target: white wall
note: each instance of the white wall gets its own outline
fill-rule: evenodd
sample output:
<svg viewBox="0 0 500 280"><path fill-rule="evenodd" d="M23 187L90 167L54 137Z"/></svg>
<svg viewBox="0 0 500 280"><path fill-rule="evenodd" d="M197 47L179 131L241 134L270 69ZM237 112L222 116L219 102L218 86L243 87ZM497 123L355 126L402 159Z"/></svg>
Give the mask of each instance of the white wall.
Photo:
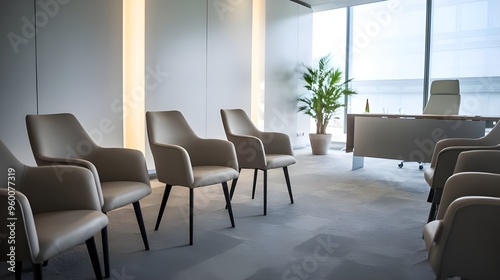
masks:
<svg viewBox="0 0 500 280"><path fill-rule="evenodd" d="M26 133L25 114L69 112L75 114L97 142L104 146L123 146L122 101L122 0L1 0L0 5L0 122L1 138L22 161L34 164ZM200 137L225 138L219 112L220 108L242 108L250 114L251 92L252 1L215 0L146 0L146 110L181 110ZM284 131L291 135L295 144L300 142L295 136L297 131L305 131L295 110L295 97L292 93L298 91L298 81L293 72L299 61L304 61L310 54L310 10L287 0L268 0L267 4L266 75L266 129ZM13 32L22 35L23 30L31 31L23 25L33 19L35 1L39 16L37 40L26 37L16 54L6 34ZM115 128L110 134L99 130L99 125L102 120L110 120ZM153 168L149 147L145 147L148 167Z"/></svg>
<svg viewBox="0 0 500 280"><path fill-rule="evenodd" d="M24 28L25 32L22 32L25 23L22 19L32 19L34 7L32 1L4 0L0 2L0 132L1 130L0 138L23 163L28 164L35 164L27 136L25 121L25 114L34 114L37 110L35 60L35 42L32 30L26 27Z"/></svg>
<svg viewBox="0 0 500 280"><path fill-rule="evenodd" d="M309 142L308 138L310 118L301 113L297 113L297 97L304 93L299 73L301 63L310 64L312 57L312 10L287 0L267 1L266 10L266 36L265 89L265 130L274 131L280 131L289 134L295 147L305 146Z"/></svg>
<svg viewBox="0 0 500 280"><path fill-rule="evenodd" d="M45 114L67 112L74 114L99 145L116 147L123 146L122 82L122 0L93 0L77 1L73 0L64 5L60 5L58 11L48 21L46 25L39 28L37 39L39 114ZM101 123L111 123L112 131L108 130L108 125L103 127ZM38 11L43 12L43 8L39 5ZM38 2L51 2L43 0Z"/></svg>
<svg viewBox="0 0 500 280"><path fill-rule="evenodd" d="M155 84L152 78L151 83L146 86L146 111L180 110L186 118L195 132L201 137L226 139L219 113L221 108L241 108L250 111L251 54L251 1L209 0L147 0L146 5L146 67L162 72ZM146 149L148 168L154 168L149 146Z"/></svg>

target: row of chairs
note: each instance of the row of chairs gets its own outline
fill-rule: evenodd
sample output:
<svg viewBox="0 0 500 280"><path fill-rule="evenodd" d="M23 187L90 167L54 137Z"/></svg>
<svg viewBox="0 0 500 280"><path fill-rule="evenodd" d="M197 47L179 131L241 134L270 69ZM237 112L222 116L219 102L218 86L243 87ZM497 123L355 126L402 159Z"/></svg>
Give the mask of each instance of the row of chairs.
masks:
<svg viewBox="0 0 500 280"><path fill-rule="evenodd" d="M500 233L500 182L500 125L497 124L487 135L478 139L446 139L438 141L434 150L430 167L425 170L424 177L431 188L428 200L431 204L428 221L424 228L423 236L428 253L428 260L438 279L446 279L450 277L462 277L462 279L497 279L500 274L500 241L498 237Z"/></svg>
<svg viewBox="0 0 500 280"><path fill-rule="evenodd" d="M0 200L3 205L13 205L11 218L6 211L0 211L0 219L16 221L16 255L12 260L17 279L21 279L22 261L30 261L34 266L34 279L42 279L42 267L49 259L71 248L86 242L97 279L103 279L93 235L101 232L103 251L105 278L110 277L109 249L107 233L108 219L105 213L129 204L133 204L145 249L150 250L139 201L150 194L152 190L144 156L140 151L123 148L104 148L95 143L74 115L66 114L28 115L26 121L30 143L38 167L23 165L0 140L0 164L3 171L0 177L4 182L14 182L0 189ZM287 167L295 162L290 140L286 134L259 131L242 109L221 110L221 116L228 141L219 139L204 139L197 136L179 111L146 112L148 138L155 165L158 180L166 185L155 227L158 230L172 186L176 185L189 188L190 222L190 244L193 245L193 209L195 188L222 183L226 205L233 228L234 224L231 201L241 169L254 169L252 199L254 199L258 169L263 171L264 216L267 214L267 171L276 168L283 168L291 204L294 202ZM0 233L0 250L8 253L9 228L1 228ZM232 181L231 190L227 185L227 181Z"/></svg>

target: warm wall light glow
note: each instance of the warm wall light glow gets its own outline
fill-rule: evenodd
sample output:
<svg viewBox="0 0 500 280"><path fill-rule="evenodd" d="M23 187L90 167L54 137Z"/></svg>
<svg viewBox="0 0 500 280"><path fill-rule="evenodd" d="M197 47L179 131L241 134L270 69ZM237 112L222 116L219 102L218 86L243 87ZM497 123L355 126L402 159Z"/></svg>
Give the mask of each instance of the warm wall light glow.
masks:
<svg viewBox="0 0 500 280"><path fill-rule="evenodd" d="M124 146L145 152L145 0L123 0L123 88Z"/></svg>
<svg viewBox="0 0 500 280"><path fill-rule="evenodd" d="M251 87L251 120L261 129L263 129L264 123L264 110L265 88L265 12L266 0L253 0L252 25L252 54Z"/></svg>

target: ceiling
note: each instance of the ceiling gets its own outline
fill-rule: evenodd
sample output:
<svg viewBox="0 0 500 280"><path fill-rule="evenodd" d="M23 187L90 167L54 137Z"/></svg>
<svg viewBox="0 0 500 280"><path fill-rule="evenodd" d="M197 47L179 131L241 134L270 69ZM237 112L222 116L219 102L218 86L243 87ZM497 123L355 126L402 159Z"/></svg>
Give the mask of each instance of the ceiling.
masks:
<svg viewBox="0 0 500 280"><path fill-rule="evenodd" d="M342 8L350 6L354 6L376 2L384 1L386 0L290 0L296 2L310 8L315 12L334 9Z"/></svg>

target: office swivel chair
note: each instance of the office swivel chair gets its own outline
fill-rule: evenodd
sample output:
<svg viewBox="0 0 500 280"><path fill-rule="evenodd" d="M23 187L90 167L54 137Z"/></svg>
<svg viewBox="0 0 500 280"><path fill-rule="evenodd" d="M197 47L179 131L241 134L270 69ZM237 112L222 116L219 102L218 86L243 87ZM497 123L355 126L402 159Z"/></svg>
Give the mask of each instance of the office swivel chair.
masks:
<svg viewBox="0 0 500 280"><path fill-rule="evenodd" d="M431 84L430 93L430 97L423 111L423 114L448 115L456 115L459 113L460 101L461 100L460 95L459 80L434 80ZM423 163L419 161L419 169L422 170L423 168ZM397 165L401 168L403 167L404 163L403 161Z"/></svg>

